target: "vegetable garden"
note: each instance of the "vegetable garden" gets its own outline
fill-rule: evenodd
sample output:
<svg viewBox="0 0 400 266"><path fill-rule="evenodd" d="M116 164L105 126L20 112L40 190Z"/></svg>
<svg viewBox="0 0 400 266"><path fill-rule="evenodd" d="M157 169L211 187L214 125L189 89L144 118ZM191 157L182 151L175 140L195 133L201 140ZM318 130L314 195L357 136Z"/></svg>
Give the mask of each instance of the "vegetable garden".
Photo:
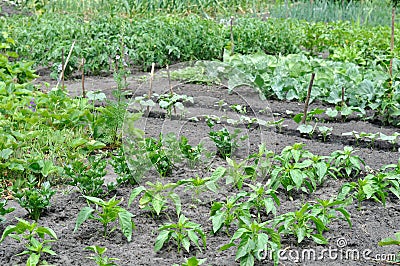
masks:
<svg viewBox="0 0 400 266"><path fill-rule="evenodd" d="M397 23L397 1L294 1L223 1L201 0L180 1L156 0L143 1L119 0L63 1L24 0L1 3L0 68L0 259L1 265L358 265L395 265L400 263L400 230L397 223L400 212L400 132L400 67L397 29L391 26L391 19Z"/></svg>

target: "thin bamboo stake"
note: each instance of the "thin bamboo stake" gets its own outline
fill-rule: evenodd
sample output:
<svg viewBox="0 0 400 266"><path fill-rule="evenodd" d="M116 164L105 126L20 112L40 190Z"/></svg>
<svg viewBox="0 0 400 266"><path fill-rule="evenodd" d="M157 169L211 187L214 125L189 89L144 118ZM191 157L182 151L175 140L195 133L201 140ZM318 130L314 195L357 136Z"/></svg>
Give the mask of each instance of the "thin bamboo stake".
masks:
<svg viewBox="0 0 400 266"><path fill-rule="evenodd" d="M58 88L61 78L64 74L67 63L68 64L70 57L72 53L73 47L74 49L75 41L73 42L68 55L64 66L63 67L61 74L56 85L56 88Z"/></svg>
<svg viewBox="0 0 400 266"><path fill-rule="evenodd" d="M306 120L308 108L312 88L315 76L315 75L314 71L311 76L311 78L308 89L306 101L305 100L304 112L301 123L304 124Z"/></svg>
<svg viewBox="0 0 400 266"><path fill-rule="evenodd" d="M169 88L169 90L172 98L173 95L173 92L172 87L170 73L169 67L168 65L166 66L168 78ZM174 104L174 113L176 116L176 108Z"/></svg>
<svg viewBox="0 0 400 266"><path fill-rule="evenodd" d="M148 94L148 98L151 99L153 86L154 73L155 67L155 63L152 63L150 78L149 90ZM149 113L149 106L147 106L147 113Z"/></svg>
<svg viewBox="0 0 400 266"><path fill-rule="evenodd" d="M344 100L345 94L345 89L343 86L342 88L341 103L342 108L345 104L345 98Z"/></svg>

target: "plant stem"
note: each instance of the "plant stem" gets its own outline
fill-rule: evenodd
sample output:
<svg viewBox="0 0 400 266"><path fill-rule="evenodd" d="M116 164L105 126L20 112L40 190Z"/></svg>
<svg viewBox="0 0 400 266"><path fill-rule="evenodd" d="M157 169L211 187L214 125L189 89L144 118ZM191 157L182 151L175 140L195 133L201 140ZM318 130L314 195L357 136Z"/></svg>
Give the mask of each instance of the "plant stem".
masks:
<svg viewBox="0 0 400 266"><path fill-rule="evenodd" d="M84 85L85 81L84 70L85 60L86 59L82 58L82 76L81 74L82 78L82 95L84 99L86 96L85 87Z"/></svg>
<svg viewBox="0 0 400 266"><path fill-rule="evenodd" d="M390 67L389 69L391 78L392 80L393 63L393 59L394 43L394 39L395 21L395 16L396 8L394 5L392 8L392 15L391 32L391 37L390 50L392 54L391 53ZM393 80L392 81L393 83Z"/></svg>
<svg viewBox="0 0 400 266"><path fill-rule="evenodd" d="M315 76L315 75L314 71L311 76L311 78L308 89L307 96L305 103L304 112L301 123L304 124L306 120L308 107L311 93L312 88Z"/></svg>

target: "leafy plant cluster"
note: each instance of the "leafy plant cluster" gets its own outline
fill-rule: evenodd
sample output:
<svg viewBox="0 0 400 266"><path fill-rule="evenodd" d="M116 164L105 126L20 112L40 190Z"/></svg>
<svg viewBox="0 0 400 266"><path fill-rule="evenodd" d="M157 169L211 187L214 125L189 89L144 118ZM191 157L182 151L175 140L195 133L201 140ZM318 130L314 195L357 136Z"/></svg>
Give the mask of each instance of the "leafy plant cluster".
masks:
<svg viewBox="0 0 400 266"><path fill-rule="evenodd" d="M1 21L1 29L7 32L13 28L11 37L17 41L17 53L39 64L51 66L56 74L61 61L62 48L67 52L75 39L75 47L68 66L68 72L78 69L82 57L86 59L85 69L86 73L96 73L109 70L116 58L126 58L125 63L130 66L135 65L148 70L154 61L160 66L173 63L194 60L202 60L221 59L221 51L226 47L231 46L231 35L229 21L205 19L197 15L162 15L145 17L136 15L130 20L124 16L112 13L108 16L94 16L89 18L82 14L62 16L50 9L42 14L35 16L13 16ZM262 51L271 54L282 54L301 53L305 48L306 54L316 55L329 50L329 58L338 61L351 62L362 65L374 65L375 61L388 65L390 58L389 45L390 27L361 27L347 22L319 23L288 19L270 18L264 21L259 18L241 17L234 20L233 35L235 52L249 54ZM39 31L42 34L32 34ZM121 42L125 48L121 49ZM398 53L397 47L394 54Z"/></svg>

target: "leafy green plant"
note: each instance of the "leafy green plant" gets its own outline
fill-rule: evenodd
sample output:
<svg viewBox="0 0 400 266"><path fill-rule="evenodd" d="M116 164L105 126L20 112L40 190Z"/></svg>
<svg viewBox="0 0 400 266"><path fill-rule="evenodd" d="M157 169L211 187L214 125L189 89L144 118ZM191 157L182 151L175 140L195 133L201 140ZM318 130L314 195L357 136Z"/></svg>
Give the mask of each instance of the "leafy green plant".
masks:
<svg viewBox="0 0 400 266"><path fill-rule="evenodd" d="M133 176L129 168L125 155L123 148L122 147L118 149L116 154L112 154L111 157L110 163L114 170L114 172L118 175L117 179L117 183L120 184L127 183L127 182L132 185L137 184L138 181L135 176Z"/></svg>
<svg viewBox="0 0 400 266"><path fill-rule="evenodd" d="M315 242L319 244L328 244L327 240L323 237L322 233L328 230L324 222L328 217L322 217L324 221L319 218L320 217L314 215L311 211L312 207L308 202L302 206L300 210L293 212L288 212L278 216L274 218L273 223L274 227L278 227L278 233L283 234L293 235L297 238L297 242L300 243L306 238L311 238Z"/></svg>
<svg viewBox="0 0 400 266"><path fill-rule="evenodd" d="M104 177L107 173L106 171L107 161L101 156L90 156L87 163L80 161L75 161L71 164L65 167L65 173L70 179L69 184L78 188L82 195L87 196L91 196L95 197L100 195L104 193L103 187L104 183Z"/></svg>
<svg viewBox="0 0 400 266"><path fill-rule="evenodd" d="M312 139L315 129L316 125L314 126L313 126L309 124L302 124L298 126L297 129L300 133L301 134L308 134L309 138Z"/></svg>
<svg viewBox="0 0 400 266"><path fill-rule="evenodd" d="M196 257L192 257L188 259L187 258L186 262L182 263L181 265L175 264L171 265L174 266L197 266L201 265L205 262L206 262L207 259L197 259Z"/></svg>
<svg viewBox="0 0 400 266"><path fill-rule="evenodd" d="M98 221L103 225L103 236L106 237L118 227L114 226L109 232L108 225L113 222L119 219L120 228L123 234L127 239L130 243L132 237L133 229L135 225L132 220L133 214L118 205L123 201L121 200L116 200L115 196L108 201L105 201L96 197L84 196L87 201L89 206L84 207L78 214L74 230L75 233L81 225L87 220L90 219ZM96 208L95 209L90 206L90 203L95 204Z"/></svg>
<svg viewBox="0 0 400 266"><path fill-rule="evenodd" d="M52 255L57 255L51 248L48 244L57 240L58 239L54 231L50 228L46 227L38 226L37 222L29 223L29 222L19 218L16 218L18 222L16 225L11 225L7 226L3 232L0 243L8 236L20 242L24 241L26 250L18 254L18 256L25 255L29 255L27 261L27 265L33 265L31 266L42 265L48 265L45 261L40 260L41 256L45 253ZM50 239L45 238L47 235ZM39 236L40 240L37 239Z"/></svg>
<svg viewBox="0 0 400 266"><path fill-rule="evenodd" d="M304 149L303 150L304 144L300 143L296 143L292 146L288 146L283 149L280 155L275 155L274 160L279 164L274 165L271 174L270 187L274 190L278 189L281 186L290 194L293 189L300 190L307 193L311 193L316 190L317 185L321 184L327 174L329 174L328 168L322 157L315 156L310 152Z"/></svg>
<svg viewBox="0 0 400 266"><path fill-rule="evenodd" d="M276 206L280 206L280 201L277 196L275 191L269 188L268 184L264 184L258 183L256 185L248 184L246 182L246 186L247 186L252 190L246 194L248 200L243 203L248 207L245 208L250 210L254 208L257 215L257 221L261 223L261 214L269 215L269 213L276 214Z"/></svg>
<svg viewBox="0 0 400 266"><path fill-rule="evenodd" d="M167 204L170 199L173 202L177 213L179 215L181 211L181 201L179 195L174 192L174 189L179 185L175 183L170 183L164 184L160 182L153 183L151 182L146 182L146 184L149 188L142 186L137 187L132 190L128 203L128 207L130 206L137 196L143 193L139 201L139 207L150 212L154 213L158 216L161 212L167 208Z"/></svg>
<svg viewBox="0 0 400 266"><path fill-rule="evenodd" d="M313 121L314 117L317 115L323 114L324 112L324 110L323 109L315 108L307 112L306 118L305 120L306 122L310 122ZM293 119L296 123L300 123L301 122L304 115L303 113L299 113L293 117Z"/></svg>
<svg viewBox="0 0 400 266"><path fill-rule="evenodd" d="M255 259L260 260L262 259L262 253L266 251L272 251L274 263L274 265L278 265L279 259L279 250L281 246L281 239L279 234L271 228L266 227L267 222L262 223L258 223L256 220L252 221L246 217L240 217L242 221L241 226L235 233L232 237L229 243L219 248L220 251L224 251L234 246L237 246L237 249L235 259L240 261L240 265L254 265ZM235 244L235 241L240 239L239 244Z"/></svg>
<svg viewBox="0 0 400 266"><path fill-rule="evenodd" d="M400 185L400 180L397 174L389 173L379 173L375 175L369 174L361 179L361 178L356 182L345 183L341 188L338 197L340 199L344 199L349 196L356 198L358 202L360 207L361 202L368 199L373 199L378 202L382 203L385 206L387 196L389 191L393 193L396 197L400 199L400 195L399 191Z"/></svg>
<svg viewBox="0 0 400 266"><path fill-rule="evenodd" d="M226 179L226 183L227 185L231 184L235 185L238 189L241 189L245 180L256 176L256 165L248 165L248 160L244 160L240 162L235 161L235 160L228 157L227 156L226 160L229 166L227 170Z"/></svg>
<svg viewBox="0 0 400 266"><path fill-rule="evenodd" d="M354 154L354 150L351 146L347 146L345 147L344 147L343 151L337 150L339 151L334 151L330 156L330 163L334 165L338 171L338 174L343 177L348 178L353 174L357 176L362 169L362 166L365 165L365 161L358 156L352 154Z"/></svg>
<svg viewBox="0 0 400 266"><path fill-rule="evenodd" d="M160 138L156 139L150 137L145 139L145 147L147 152L146 156L147 155L151 162L155 167L159 174L163 177L168 176L172 174L173 164L172 160L171 160L166 151L166 148L163 143L163 137L161 133L159 137Z"/></svg>
<svg viewBox="0 0 400 266"><path fill-rule="evenodd" d="M245 208L248 207L244 205L239 201L246 196L246 192L242 191L232 196L227 197L225 202L221 202L217 201L213 202L210 213L210 219L212 222L212 231L214 235L223 227L225 227L225 231L229 236L229 230L233 223L237 223L239 216L250 216L249 210Z"/></svg>
<svg viewBox="0 0 400 266"><path fill-rule="evenodd" d="M26 183L22 181L22 186L26 185L26 187L21 187L21 184L15 183L13 187L13 195L21 207L28 211L29 216L37 222L44 210L51 205L50 200L52 196L57 192L52 189L49 182L47 181L43 183L38 188L38 183L33 175L30 175Z"/></svg>
<svg viewBox="0 0 400 266"><path fill-rule="evenodd" d="M89 246L85 247L85 250L91 251L96 254L94 256L86 257L88 258L94 261L95 261L98 266L115 266L118 265L113 262L119 260L118 258L110 258L104 255L102 255L106 252L107 248L106 247L102 247L95 245L92 246Z"/></svg>
<svg viewBox="0 0 400 266"><path fill-rule="evenodd" d="M210 130L209 135L211 139L215 144L217 148L217 153L221 158L225 159L229 157L231 157L231 155L238 146L237 142L237 138L240 131L239 129L235 129L233 134L232 132L232 134L225 128L223 128L217 131L211 131Z"/></svg>
<svg viewBox="0 0 400 266"><path fill-rule="evenodd" d="M197 248L201 251L202 250L199 243L199 235L204 249L206 248L206 236L202 229L200 224L192 222L182 214L180 214L178 222L176 224L172 223L167 223L163 225L157 230L161 231L156 239L154 250L156 252L160 250L164 246L165 242L174 241L177 247L179 253L182 249L182 248L188 252L190 251L190 242L194 243Z"/></svg>
<svg viewBox="0 0 400 266"><path fill-rule="evenodd" d="M327 228L329 224L332 220L340 219L337 215L337 213L339 213L344 217L340 217L341 220L342 219L346 220L350 227L352 227L351 219L350 218L350 214L345 208L345 207L348 203L347 201L330 198L329 200L317 199L318 203L314 205L310 208L311 214L312 215L320 219Z"/></svg>
<svg viewBox="0 0 400 266"><path fill-rule="evenodd" d="M190 168L191 167L192 167L198 163L200 161L202 153L204 149L202 144L201 143L194 147L189 144L188 140L185 136L181 136L181 138L179 144L180 151L181 151L183 156L188 160Z"/></svg>
<svg viewBox="0 0 400 266"><path fill-rule="evenodd" d="M247 109L246 106L243 106L239 104L235 104L228 106L234 111L240 114L245 114L247 113Z"/></svg>
<svg viewBox="0 0 400 266"><path fill-rule="evenodd" d="M0 224L4 222L5 220L4 216L9 213L13 212L16 209L12 207L6 207L7 205L7 201L8 200L4 199L0 201Z"/></svg>
<svg viewBox="0 0 400 266"><path fill-rule="evenodd" d="M167 116L170 117L172 116L172 110L174 110L178 109L182 111L184 110L184 106L183 103L188 102L189 102L193 103L193 97L191 97L186 95L182 95L170 93L168 94L164 94L160 95L154 94L155 97L157 97L157 101L160 107L161 108L166 110L167 112Z"/></svg>
<svg viewBox="0 0 400 266"><path fill-rule="evenodd" d="M192 199L198 201L199 201L199 196L201 192L209 190L215 193L218 193L218 188L219 188L217 183L219 179L223 177L226 171L226 168L219 166L213 173L210 177L200 178L197 174L196 178L184 179L179 180L176 185L183 185L186 187L185 190L190 190L194 192L192 195Z"/></svg>
<svg viewBox="0 0 400 266"><path fill-rule="evenodd" d="M323 141L326 142L327 138L331 133L333 128L332 127L320 126L319 125L318 130L322 135Z"/></svg>

